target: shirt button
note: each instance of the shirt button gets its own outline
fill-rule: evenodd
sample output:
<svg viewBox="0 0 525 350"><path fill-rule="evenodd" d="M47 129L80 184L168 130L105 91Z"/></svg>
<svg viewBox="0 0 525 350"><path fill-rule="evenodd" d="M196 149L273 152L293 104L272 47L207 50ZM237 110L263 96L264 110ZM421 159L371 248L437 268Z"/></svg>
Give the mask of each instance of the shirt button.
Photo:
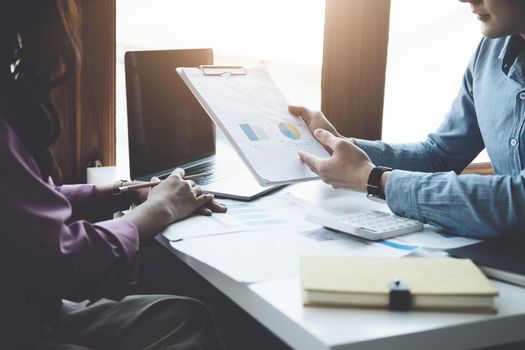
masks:
<svg viewBox="0 0 525 350"><path fill-rule="evenodd" d="M510 140L510 144L513 146L515 146L519 143L518 142L517 140L513 138L513 139Z"/></svg>
<svg viewBox="0 0 525 350"><path fill-rule="evenodd" d="M521 100L525 100L525 92L521 92L519 95L519 97Z"/></svg>

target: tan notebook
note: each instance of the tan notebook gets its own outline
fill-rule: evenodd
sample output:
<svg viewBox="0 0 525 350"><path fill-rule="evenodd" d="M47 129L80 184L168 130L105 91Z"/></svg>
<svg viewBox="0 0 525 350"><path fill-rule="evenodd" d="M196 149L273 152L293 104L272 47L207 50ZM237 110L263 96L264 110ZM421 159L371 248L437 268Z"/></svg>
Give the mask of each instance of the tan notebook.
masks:
<svg viewBox="0 0 525 350"><path fill-rule="evenodd" d="M390 299L390 283L397 279L407 286L412 296L412 309L436 309L481 312L495 312L494 297L498 295L498 291L475 265L470 260L446 258L373 258L339 257L306 256L301 258L301 277L304 305L346 305L364 307L379 307L388 308Z"/></svg>

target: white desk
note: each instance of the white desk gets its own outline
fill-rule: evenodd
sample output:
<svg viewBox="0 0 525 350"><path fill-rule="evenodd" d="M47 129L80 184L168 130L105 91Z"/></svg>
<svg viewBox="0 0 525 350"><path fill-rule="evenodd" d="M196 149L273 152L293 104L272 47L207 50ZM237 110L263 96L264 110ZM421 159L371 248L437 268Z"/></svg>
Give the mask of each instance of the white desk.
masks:
<svg viewBox="0 0 525 350"><path fill-rule="evenodd" d="M238 283L216 269L173 249L163 237L156 237L160 242L192 268L256 319L294 349L308 350L329 349L429 349L470 349L525 340L525 289L499 282L494 282L500 293L496 301L498 311L497 315L438 312L391 312L384 310L314 307L303 307L298 277L251 284ZM343 212L349 208L369 207L375 205L370 201L366 200L364 195L339 194L327 186L317 182L294 185L294 190L303 191L309 201L326 203L329 198L332 206L331 210Z"/></svg>
<svg viewBox="0 0 525 350"><path fill-rule="evenodd" d="M497 315L417 311L405 313L382 310L343 308L303 307L301 299L299 280L295 278L284 279L247 285L237 282L215 269L171 248L167 240L160 236L158 240L188 265L290 346L295 349L307 350L334 349L373 350L414 349L438 350L447 349L470 349L525 340L525 289L499 282L494 282L500 293L496 301L498 311ZM352 208L372 207L377 204L365 199L364 195L338 192L318 182L294 185L288 188L302 193L310 202L318 204L335 212L339 211L343 212ZM114 178L108 178L106 182L112 182Z"/></svg>

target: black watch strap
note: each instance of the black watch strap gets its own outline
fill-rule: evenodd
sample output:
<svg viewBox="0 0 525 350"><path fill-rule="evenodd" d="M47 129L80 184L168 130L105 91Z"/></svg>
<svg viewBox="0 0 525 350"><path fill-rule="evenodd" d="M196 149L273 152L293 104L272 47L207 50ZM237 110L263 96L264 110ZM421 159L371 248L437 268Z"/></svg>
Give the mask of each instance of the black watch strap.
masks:
<svg viewBox="0 0 525 350"><path fill-rule="evenodd" d="M391 171L394 169L387 167L381 166L377 166L372 169L367 182L367 190L368 196L377 197L382 198L380 199L385 199L385 193L381 190L380 186L382 174L387 171Z"/></svg>

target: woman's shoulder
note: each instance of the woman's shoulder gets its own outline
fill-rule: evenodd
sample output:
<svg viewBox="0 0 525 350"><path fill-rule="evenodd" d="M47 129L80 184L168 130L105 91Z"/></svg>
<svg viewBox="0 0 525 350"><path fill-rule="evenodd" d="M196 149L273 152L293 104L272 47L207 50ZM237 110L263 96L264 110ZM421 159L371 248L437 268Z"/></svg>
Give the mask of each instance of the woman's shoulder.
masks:
<svg viewBox="0 0 525 350"><path fill-rule="evenodd" d="M1 168L5 169L4 165L10 167L14 166L13 162L23 165L24 168L35 176L40 177L40 171L35 161L21 141L14 130L10 125L7 119L6 112L0 105L0 152L1 156L0 163L6 162L6 164L2 164Z"/></svg>
<svg viewBox="0 0 525 350"><path fill-rule="evenodd" d="M4 108L0 105L0 142L2 146L2 151L9 150L14 150L20 146L21 146L21 143L13 128L10 125L7 118L7 113Z"/></svg>
<svg viewBox="0 0 525 350"><path fill-rule="evenodd" d="M2 149L9 148L11 145L14 138L17 138L16 134L12 128L7 120L7 116L5 111L0 104L0 142L2 145Z"/></svg>

